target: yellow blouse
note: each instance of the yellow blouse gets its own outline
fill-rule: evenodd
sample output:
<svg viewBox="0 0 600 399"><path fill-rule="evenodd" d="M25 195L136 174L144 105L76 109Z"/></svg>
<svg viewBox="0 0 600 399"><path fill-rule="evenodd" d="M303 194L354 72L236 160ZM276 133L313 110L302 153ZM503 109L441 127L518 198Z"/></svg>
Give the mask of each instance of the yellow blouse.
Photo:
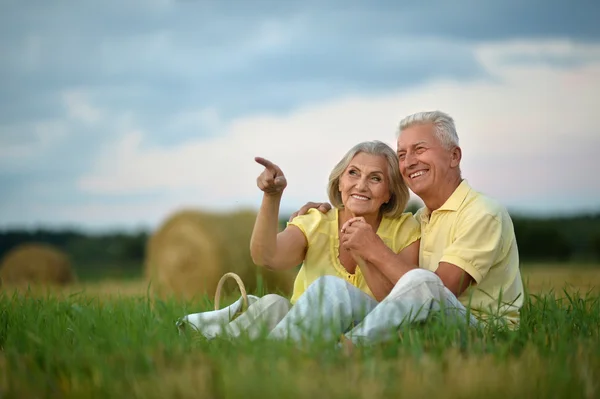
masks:
<svg viewBox="0 0 600 399"><path fill-rule="evenodd" d="M316 209L310 209L307 214L295 217L292 221L286 224L297 226L305 234L308 244L305 259L295 280L291 303L295 303L311 283L323 275L329 275L341 277L374 298L373 294L369 288L358 266L354 274L349 274L338 259L339 251L338 222L339 212L337 208L333 208L325 214ZM397 253L420 238L420 225L411 213L406 212L397 218L383 218L376 233L388 247Z"/></svg>

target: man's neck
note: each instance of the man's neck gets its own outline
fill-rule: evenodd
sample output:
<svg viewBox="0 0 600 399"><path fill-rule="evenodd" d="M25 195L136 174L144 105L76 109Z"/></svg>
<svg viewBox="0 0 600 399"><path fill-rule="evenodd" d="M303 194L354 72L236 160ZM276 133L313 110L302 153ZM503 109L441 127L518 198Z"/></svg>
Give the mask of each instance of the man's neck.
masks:
<svg viewBox="0 0 600 399"><path fill-rule="evenodd" d="M463 180L460 175L450 179L446 182L433 193L430 195L425 196L421 198L424 204L429 211L432 212L440 208L450 197L461 183Z"/></svg>

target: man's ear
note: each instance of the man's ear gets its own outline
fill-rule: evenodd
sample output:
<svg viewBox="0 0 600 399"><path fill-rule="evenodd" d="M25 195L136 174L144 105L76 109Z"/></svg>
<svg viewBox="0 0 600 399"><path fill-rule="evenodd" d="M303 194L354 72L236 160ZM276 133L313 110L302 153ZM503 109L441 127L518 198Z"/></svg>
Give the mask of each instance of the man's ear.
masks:
<svg viewBox="0 0 600 399"><path fill-rule="evenodd" d="M451 167L455 168L459 166L462 156L462 151L460 147L456 146L457 147L454 147L451 153Z"/></svg>

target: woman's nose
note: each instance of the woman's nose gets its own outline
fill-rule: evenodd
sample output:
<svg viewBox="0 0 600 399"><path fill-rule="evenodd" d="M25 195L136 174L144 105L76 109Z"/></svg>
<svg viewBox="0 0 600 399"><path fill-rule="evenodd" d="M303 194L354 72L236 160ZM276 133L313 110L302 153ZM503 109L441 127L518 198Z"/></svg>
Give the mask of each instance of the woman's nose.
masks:
<svg viewBox="0 0 600 399"><path fill-rule="evenodd" d="M366 185L366 180L362 178L358 180L356 185L357 189L361 190L365 189Z"/></svg>

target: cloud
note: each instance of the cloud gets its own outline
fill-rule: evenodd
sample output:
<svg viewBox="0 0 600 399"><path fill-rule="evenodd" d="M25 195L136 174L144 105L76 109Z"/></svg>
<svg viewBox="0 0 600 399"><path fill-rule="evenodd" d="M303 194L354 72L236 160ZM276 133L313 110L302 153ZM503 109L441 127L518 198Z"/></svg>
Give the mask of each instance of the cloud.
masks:
<svg viewBox="0 0 600 399"><path fill-rule="evenodd" d="M568 3L533 1L526 2L508 1L495 4L469 1L421 3L384 1L368 5L362 2L287 2L257 1L245 6L238 2L172 1L135 1L124 2L110 1L93 4L86 2L11 2L0 17L5 33L0 39L3 60L0 64L0 100L6 105L0 109L0 120L11 121L36 115L55 116L62 111L57 105L57 95L67 89L84 88L101 107L128 107L156 122L158 112L173 112L186 107L216 107L224 117L236 117L266 110L290 111L298 106L358 93L375 94L423 83L431 77L442 76L462 80L481 77L483 71L469 50L473 43L527 38L552 37L582 41L599 40L600 32L595 16L600 9L594 2L578 8Z"/></svg>
<svg viewBox="0 0 600 399"><path fill-rule="evenodd" d="M514 40L495 44L487 49L480 52L480 61L484 62L488 67L504 68L516 65L527 65L550 66L553 68L563 68L568 69L576 67L581 67L587 64L600 62L600 48L596 44L592 44L563 39L543 42L530 42L519 40Z"/></svg>
<svg viewBox="0 0 600 399"><path fill-rule="evenodd" d="M593 115L596 108L596 94L600 88L600 61L568 70L546 66L521 64L496 68L493 62L530 49L547 48L551 54L564 45L559 42L539 46L529 43L478 46L474 51L497 81L456 82L442 79L405 91L370 97L353 97L312 105L283 116L267 114L237 119L224 125L219 135L209 138L195 138L171 147L145 145L146 131L137 130L119 138L99 158L94 173L80 178L80 188L92 194L113 195L128 195L136 193L169 192L173 196L167 201L172 209L180 203L190 203L213 209L230 209L241 206L257 207L261 194L254 183L262 168L253 161L253 156L264 156L279 164L287 175L289 183L282 208L290 212L309 200L326 200L325 187L329 171L351 146L362 140L380 139L395 147L395 129L401 117L420 110L443 109L455 117L463 149L463 174L475 187L499 199L509 206L540 212L549 208L543 202L556 196L560 201L550 201L550 207L566 210L573 204L573 197L582 197L581 206L600 205L600 182L589 179L589 172L598 168L594 154L600 144ZM597 51L598 47L590 46L589 51Z"/></svg>
<svg viewBox="0 0 600 399"><path fill-rule="evenodd" d="M36 166L43 164L56 164L56 156L65 150L66 144L72 152L71 144L76 144L82 139L89 143L93 142L89 136L96 132L95 127L105 127L107 123L114 127L125 115L121 115L119 120L103 120L103 112L96 106L91 103L84 92L68 90L59 95L59 103L63 112L63 117L46 118L18 123L0 125L0 164L4 168L3 172L23 169L23 165Z"/></svg>
<svg viewBox="0 0 600 399"><path fill-rule="evenodd" d="M538 152L550 156L529 156L541 171L550 158L586 153L591 147L589 97L597 87L598 4L591 2L576 7L568 3L533 1L525 3L512 0L495 4L469 1L423 3L383 1L368 5L363 2L279 2L260 0L251 3L166 0L105 1L100 3L31 1L6 3L0 18L3 34L0 38L0 103L0 220L61 221L56 217L83 222L93 219L79 217L92 209L126 223L134 219L129 207L167 209L190 202L208 205L255 204L261 199L253 183L258 170L251 159L259 153L283 164L301 189L291 188L285 193L290 209L310 195L323 196L321 188L334 161L356 140L380 138L393 144L393 128L401 116L420 108L444 107L456 116L468 151L464 163L475 179L503 181L507 175L499 165L492 170L479 165L507 162L523 165L538 141L530 131L552 136ZM310 147L318 159L306 162L306 141L334 144L339 151ZM523 205L534 201L523 193L499 190L512 203ZM508 148L501 135L518 138L520 144L506 149L506 156L488 155L490 150ZM596 201L594 183L586 194L573 188L575 197ZM568 131L575 144L564 144L554 137L558 131ZM564 187L578 187L580 178L565 178ZM540 173L516 178L531 181L548 176ZM568 200L548 195L560 208ZM159 217L154 210L147 213L154 220Z"/></svg>
<svg viewBox="0 0 600 399"><path fill-rule="evenodd" d="M12 219L47 218L48 214L40 216L35 209L41 209L39 205L67 207L78 201L84 202L89 200L84 193L78 192L76 180L81 174L90 169L95 162L95 156L105 148L106 142L128 128L130 116L128 112L121 111L116 114L101 109L91 102L86 94L80 91L66 90L58 96L57 106L62 110L63 117L46 118L18 123L0 125L0 189L3 193L0 197L0 219L5 223Z"/></svg>
<svg viewBox="0 0 600 399"><path fill-rule="evenodd" d="M76 91L71 91L64 93L63 99L66 106L68 117L74 120L82 122L85 124L92 125L100 121L102 117L101 111L96 107L90 105L84 94Z"/></svg>
<svg viewBox="0 0 600 399"><path fill-rule="evenodd" d="M0 165L6 167L15 167L30 162L37 155L41 152L47 151L66 137L68 128L63 120L44 120L42 121L32 122L19 126L0 126Z"/></svg>

